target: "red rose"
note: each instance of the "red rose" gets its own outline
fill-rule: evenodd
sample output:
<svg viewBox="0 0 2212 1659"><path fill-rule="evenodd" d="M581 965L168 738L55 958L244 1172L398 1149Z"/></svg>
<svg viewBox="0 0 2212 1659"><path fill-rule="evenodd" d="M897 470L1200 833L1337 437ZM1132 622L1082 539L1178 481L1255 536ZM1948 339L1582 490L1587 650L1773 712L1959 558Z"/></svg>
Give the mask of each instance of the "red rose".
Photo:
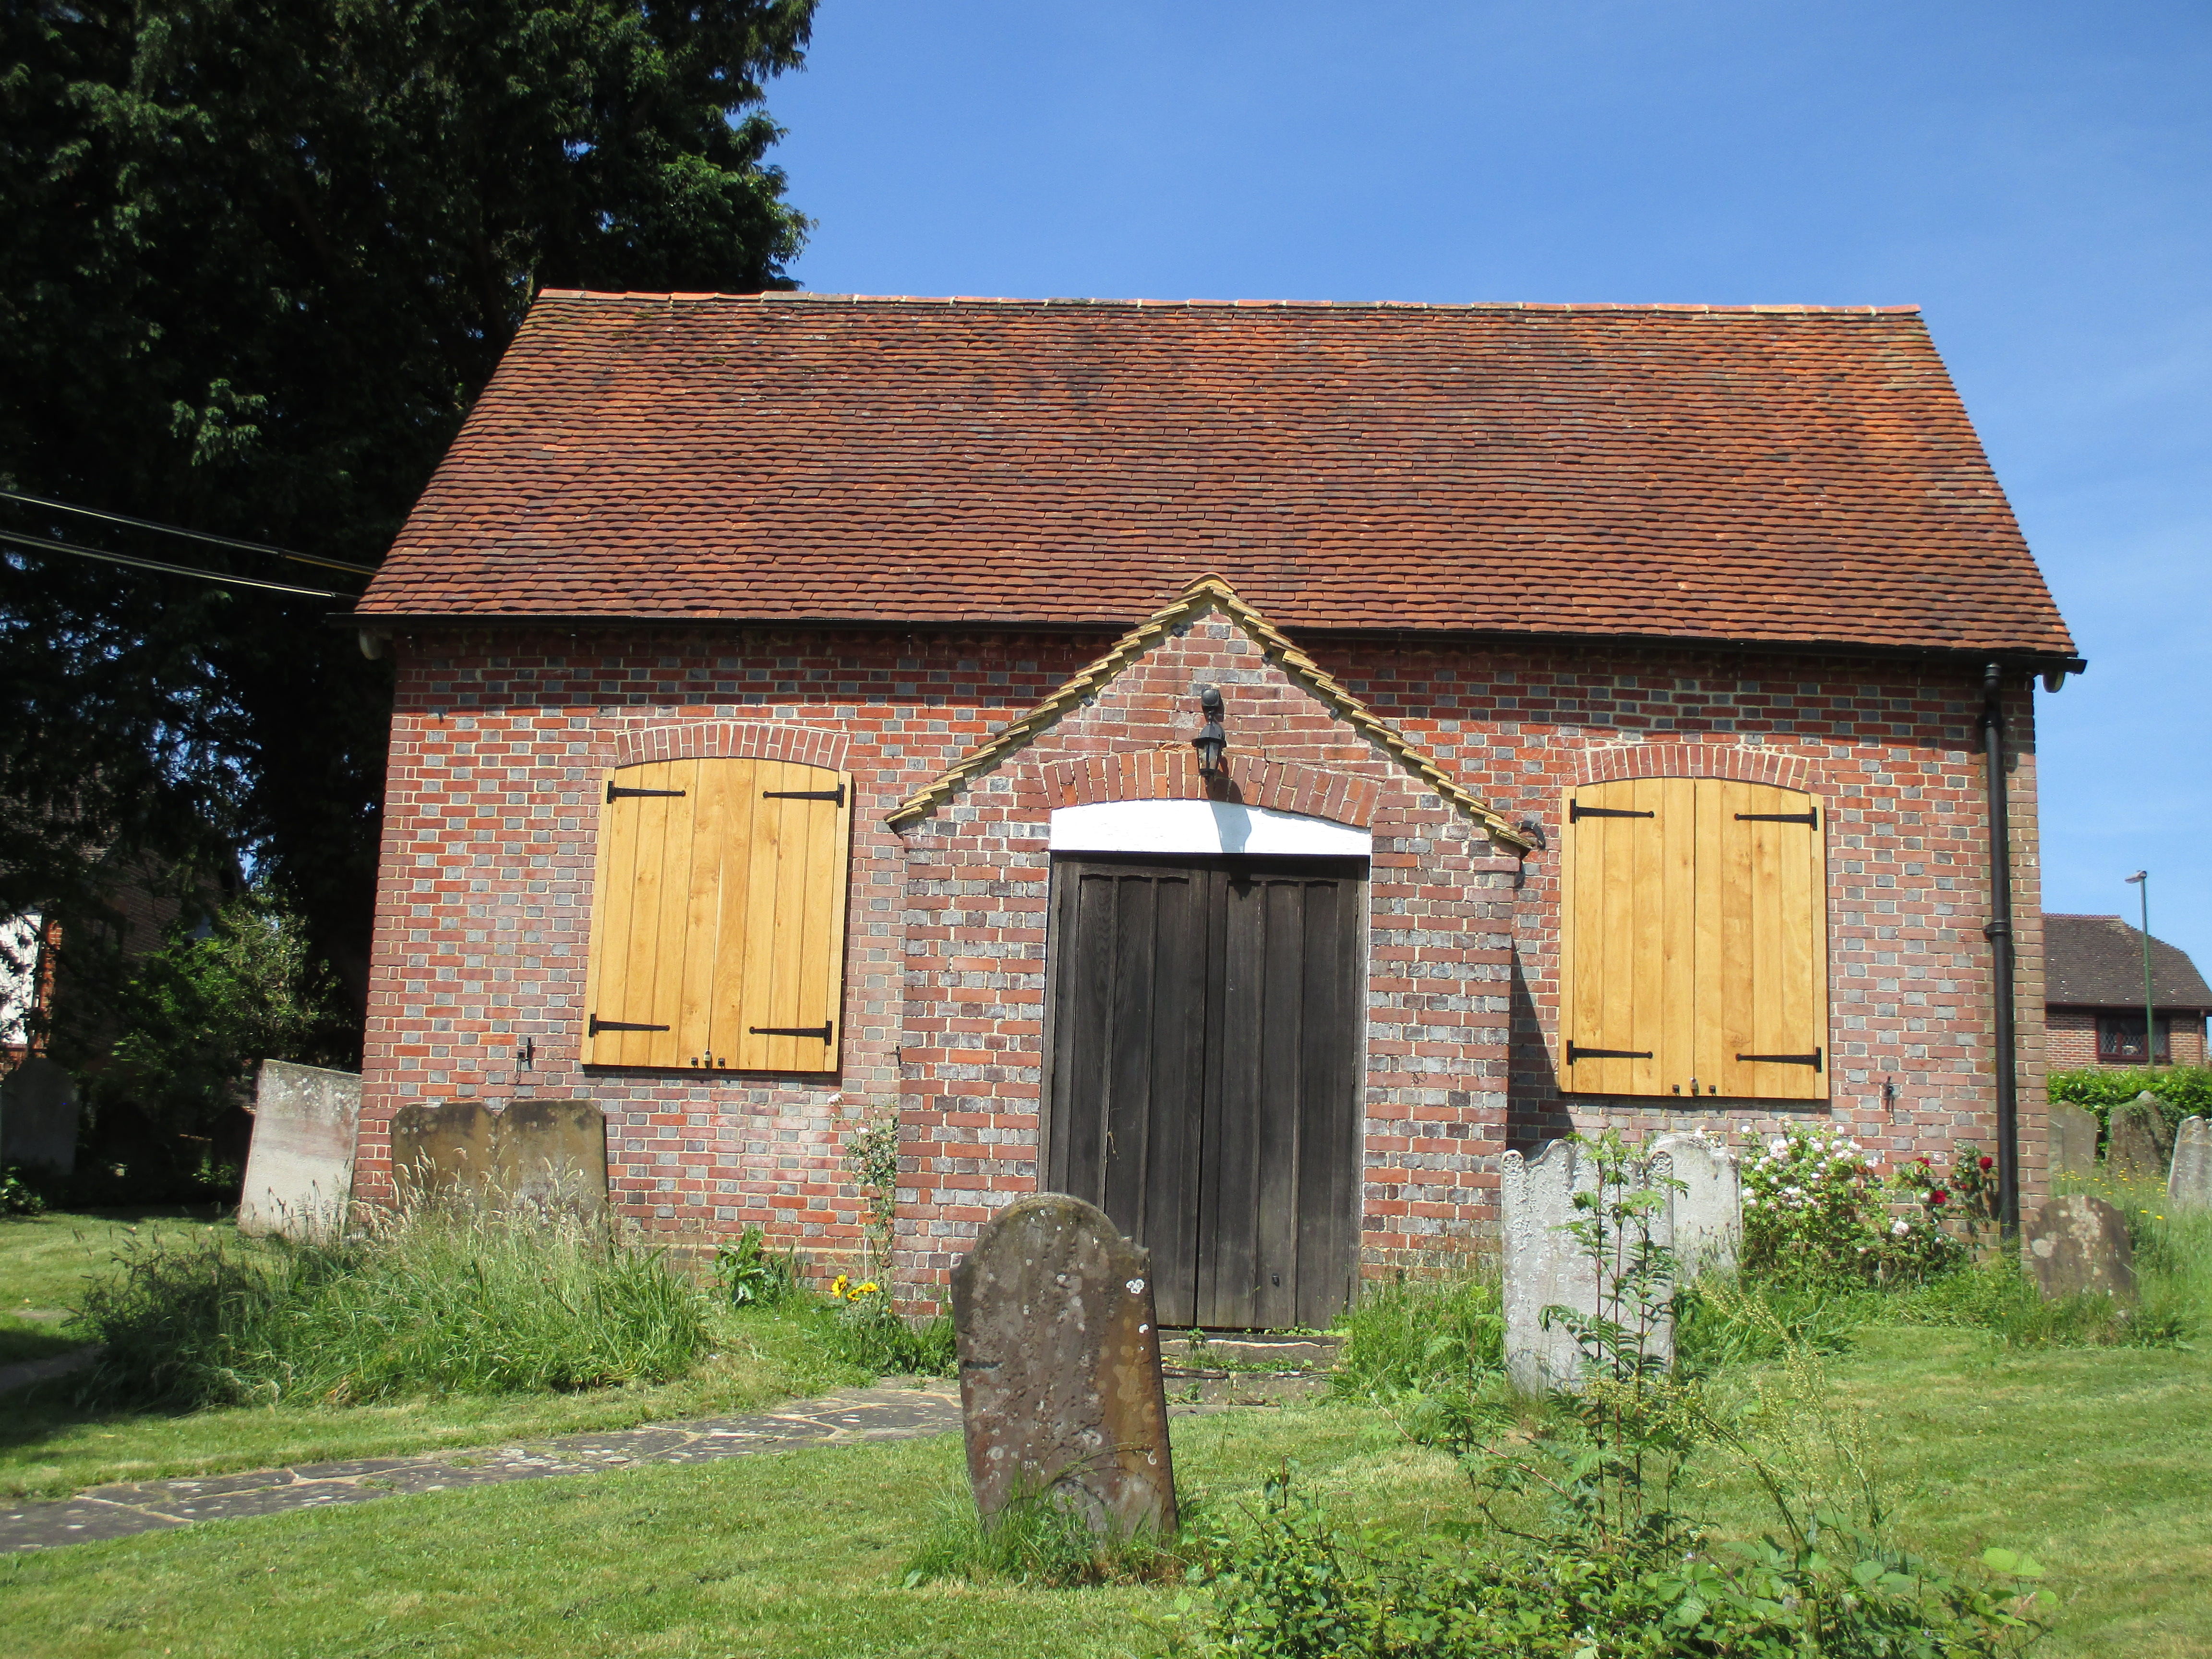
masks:
<svg viewBox="0 0 2212 1659"><path fill-rule="evenodd" d="M1916 1160L1918 1164L1924 1168L1929 1167L1929 1160L1926 1156L1922 1156Z"/></svg>
<svg viewBox="0 0 2212 1659"><path fill-rule="evenodd" d="M1939 1206L1948 1201L1948 1194L1947 1190L1938 1188L1931 1195L1931 1203Z"/></svg>
<svg viewBox="0 0 2212 1659"><path fill-rule="evenodd" d="M1979 1168L1985 1171L1990 1170L1993 1166L1993 1159L1986 1155L1978 1159Z"/></svg>

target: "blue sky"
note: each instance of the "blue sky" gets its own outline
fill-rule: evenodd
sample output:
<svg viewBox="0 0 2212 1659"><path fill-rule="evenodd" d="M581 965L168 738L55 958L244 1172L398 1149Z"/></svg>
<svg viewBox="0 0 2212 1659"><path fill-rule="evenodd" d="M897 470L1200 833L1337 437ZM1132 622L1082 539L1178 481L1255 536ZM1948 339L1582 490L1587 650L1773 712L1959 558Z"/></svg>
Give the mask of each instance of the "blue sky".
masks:
<svg viewBox="0 0 2212 1659"><path fill-rule="evenodd" d="M2212 8L2202 4L1401 3L989 3L973 0L823 0L808 70L770 88L793 201L820 222L795 273L815 291L1036 295L1920 304L2092 670L2039 705L2046 908L2136 915L2128 872L2152 870L2152 927L2212 966Z"/></svg>

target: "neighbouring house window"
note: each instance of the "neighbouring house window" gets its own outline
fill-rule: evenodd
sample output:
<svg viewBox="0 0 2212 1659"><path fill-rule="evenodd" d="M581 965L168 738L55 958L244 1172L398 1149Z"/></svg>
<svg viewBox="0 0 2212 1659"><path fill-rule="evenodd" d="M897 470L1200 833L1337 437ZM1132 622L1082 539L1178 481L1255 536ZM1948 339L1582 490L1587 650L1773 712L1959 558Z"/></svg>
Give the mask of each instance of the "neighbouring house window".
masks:
<svg viewBox="0 0 2212 1659"><path fill-rule="evenodd" d="M1827 1090L1826 890L1822 806L1815 797L1780 787L1714 779L1649 778L1581 787L1567 794L1563 861L1560 1085L1566 1092L1665 1097L1717 1097L1826 1099Z"/></svg>
<svg viewBox="0 0 2212 1659"><path fill-rule="evenodd" d="M2098 1056L2100 1062L2124 1065L2145 1065L2145 1021L2142 1016L2101 1014L2098 1018ZM2157 1022L2155 1064L2171 1064L2172 1020L2161 1016Z"/></svg>
<svg viewBox="0 0 2212 1659"><path fill-rule="evenodd" d="M707 758L627 766L607 773L599 821L581 1056L584 1064L783 1072L826 1072L837 1066L851 799L848 775L794 763L750 759Z"/></svg>

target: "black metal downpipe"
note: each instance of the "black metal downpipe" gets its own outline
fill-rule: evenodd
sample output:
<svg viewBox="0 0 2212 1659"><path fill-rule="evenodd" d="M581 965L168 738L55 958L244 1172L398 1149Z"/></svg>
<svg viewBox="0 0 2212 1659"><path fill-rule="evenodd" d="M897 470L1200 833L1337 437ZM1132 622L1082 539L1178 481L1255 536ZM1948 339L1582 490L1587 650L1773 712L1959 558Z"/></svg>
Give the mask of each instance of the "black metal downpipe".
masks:
<svg viewBox="0 0 2212 1659"><path fill-rule="evenodd" d="M1984 931L1992 947L1997 1111L1997 1164L2001 1229L2006 1240L2017 1238L2020 1224L2018 1166L2014 962L2008 795L2004 761L2005 727L2001 664L1990 662L1984 676L1984 705L1982 720L1987 787L1991 893L1990 918Z"/></svg>

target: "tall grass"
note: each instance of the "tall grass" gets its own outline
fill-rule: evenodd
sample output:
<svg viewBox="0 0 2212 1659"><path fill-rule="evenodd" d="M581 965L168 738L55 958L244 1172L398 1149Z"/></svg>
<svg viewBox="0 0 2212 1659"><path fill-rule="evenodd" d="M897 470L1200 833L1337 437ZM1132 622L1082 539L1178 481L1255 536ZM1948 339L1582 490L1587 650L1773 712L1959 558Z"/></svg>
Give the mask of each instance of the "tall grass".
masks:
<svg viewBox="0 0 2212 1659"><path fill-rule="evenodd" d="M181 1407L289 1403L349 1404L437 1394L483 1395L572 1390L671 1379L688 1371L708 1342L703 1296L655 1254L611 1245L601 1229L556 1213L528 1218L416 1206L370 1218L365 1232L340 1243L213 1241L180 1249L155 1245L122 1257L118 1273L87 1291L82 1322L106 1346L82 1389L88 1402Z"/></svg>

